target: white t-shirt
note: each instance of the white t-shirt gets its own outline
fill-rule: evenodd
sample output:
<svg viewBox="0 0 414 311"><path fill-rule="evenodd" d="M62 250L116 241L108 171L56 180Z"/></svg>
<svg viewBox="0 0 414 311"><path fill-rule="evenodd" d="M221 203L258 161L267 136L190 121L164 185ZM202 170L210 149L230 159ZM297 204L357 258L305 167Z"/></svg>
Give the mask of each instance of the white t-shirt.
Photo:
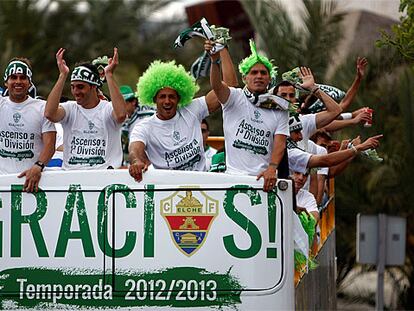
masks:
<svg viewBox="0 0 414 311"><path fill-rule="evenodd" d="M299 172L305 174L308 166L308 163L312 155L327 154L326 149L320 146L316 145L313 141L309 140L309 145L308 145L310 152L305 151L298 148L288 148L288 154L289 170L295 172ZM318 174L328 175L329 169L330 168L324 167L318 169Z"/></svg>
<svg viewBox="0 0 414 311"><path fill-rule="evenodd" d="M37 160L43 148L42 133L56 131L53 123L47 120L44 116L45 101L28 97L23 103L14 103L7 97L0 97L0 174L20 173L32 167Z"/></svg>
<svg viewBox="0 0 414 311"><path fill-rule="evenodd" d="M314 196L309 191L305 190L303 189L304 188L300 189L296 195L296 203L298 207L300 207L304 208L309 212L318 212L318 210L316 200Z"/></svg>
<svg viewBox="0 0 414 311"><path fill-rule="evenodd" d="M307 146L308 147L305 151L311 154L316 155L322 155L327 154L327 150L324 148L318 145L311 140L309 140ZM315 169L317 169L317 173L323 175L328 175L329 169L328 167L319 167Z"/></svg>
<svg viewBox="0 0 414 311"><path fill-rule="evenodd" d="M308 140L306 153L307 152L314 155L327 154L327 153L326 149L318 145L311 140ZM324 175L328 175L329 169L328 167L317 167L319 168L314 168L310 171L312 172L316 171L318 173L316 174ZM303 189L308 190L309 190L310 184L310 178L308 178L304 186L303 185Z"/></svg>
<svg viewBox="0 0 414 311"><path fill-rule="evenodd" d="M320 155L324 155L328 154L327 150L324 147L317 145L314 143L316 147L316 154ZM329 173L329 167L319 167L317 173L317 174L322 175L328 175Z"/></svg>
<svg viewBox="0 0 414 311"><path fill-rule="evenodd" d="M309 161L312 154L309 153L302 150L298 148L293 148L289 149L288 147L288 159L289 167L290 171L297 172L304 174L307 172L307 166Z"/></svg>
<svg viewBox="0 0 414 311"><path fill-rule="evenodd" d="M300 115L299 118L303 127L301 131L303 139L297 143L299 147L306 151L308 151L308 142L311 136L316 133L317 130L316 125L316 114L308 114L304 115Z"/></svg>
<svg viewBox="0 0 414 311"><path fill-rule="evenodd" d="M121 138L123 154L123 165L127 165L129 162L129 149L128 151L130 137L134 127L141 121L146 118L153 115L156 111L154 107L150 106L143 105L139 105L135 110L133 114L122 124L121 133Z"/></svg>
<svg viewBox="0 0 414 311"><path fill-rule="evenodd" d="M64 136L63 169L67 170L82 169L106 169L110 166L114 168L120 167L122 160L121 137L121 125L114 120L112 114L113 110L112 103L105 100L100 100L99 104L95 107L91 109L86 109L77 104L75 101L70 101L60 104L65 110L65 116L60 122L63 128Z"/></svg>
<svg viewBox="0 0 414 311"><path fill-rule="evenodd" d="M223 107L223 125L225 141L227 173L240 174L256 175L267 168L270 161L273 146L274 136L278 133L289 137L288 116L288 112L280 110L271 110L254 106L246 97L242 89L231 87L229 97L226 104Z"/></svg>
<svg viewBox="0 0 414 311"><path fill-rule="evenodd" d="M205 150L206 166L206 171L209 171L211 166L212 161L212 157L217 153L217 149L214 148L210 146L209 145L207 150Z"/></svg>
<svg viewBox="0 0 414 311"><path fill-rule="evenodd" d="M130 139L130 143L138 141L144 143L147 155L153 166L158 169L205 171L205 167L206 163L205 159L201 129L201 121L209 114L207 105L204 97L194 99L188 106L177 110L176 116L168 120L161 120L155 115L147 118L139 122L133 129Z"/></svg>

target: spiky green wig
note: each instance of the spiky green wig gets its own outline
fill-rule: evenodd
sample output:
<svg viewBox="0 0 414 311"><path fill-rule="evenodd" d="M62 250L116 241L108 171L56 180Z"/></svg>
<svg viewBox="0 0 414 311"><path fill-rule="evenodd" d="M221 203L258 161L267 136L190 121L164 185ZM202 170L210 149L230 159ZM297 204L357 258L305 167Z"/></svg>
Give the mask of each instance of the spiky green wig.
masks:
<svg viewBox="0 0 414 311"><path fill-rule="evenodd" d="M277 69L278 67L273 65L271 60L270 60L266 57L257 53L256 45L252 39L249 40L250 47L252 54L241 61L239 65L239 69L240 73L244 76L248 74L251 68L258 63L262 63L268 70L270 75L272 78L276 78L277 74Z"/></svg>
<svg viewBox="0 0 414 311"><path fill-rule="evenodd" d="M199 86L196 83L194 78L188 73L182 65L176 65L174 61L166 62L162 62L159 60L154 60L140 78L137 84L137 90L136 94L140 103L155 106L154 99L158 91L166 87L176 90L179 96L178 108L182 108L188 105L192 100L195 94L199 90Z"/></svg>

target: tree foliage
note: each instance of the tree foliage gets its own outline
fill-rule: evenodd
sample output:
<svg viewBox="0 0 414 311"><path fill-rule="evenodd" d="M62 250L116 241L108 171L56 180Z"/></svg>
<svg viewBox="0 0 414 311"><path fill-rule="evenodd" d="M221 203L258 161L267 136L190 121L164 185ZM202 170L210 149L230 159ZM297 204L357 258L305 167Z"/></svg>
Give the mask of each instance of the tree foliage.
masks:
<svg viewBox="0 0 414 311"><path fill-rule="evenodd" d="M378 46L390 46L394 47L403 58L410 62L414 62L414 0L401 0L399 10L401 12L407 13L400 18L400 24L393 25L392 30L392 34L389 34L382 30L382 39L377 42Z"/></svg>
<svg viewBox="0 0 414 311"><path fill-rule="evenodd" d="M189 50L177 52L172 47L175 38L181 29L186 25L184 21L173 21L155 22L151 20L151 13L165 5L169 0L154 1L148 0L135 1L123 0L74 0L68 1L46 0L41 2L29 0L0 1L0 32L2 36L0 43L1 54L0 59L0 68L4 68L12 57L25 57L31 59L34 69L34 80L41 95L47 96L58 74L55 57L56 50L61 47L66 48L65 58L71 69L77 62L91 60L99 56L112 55L113 47L118 47L120 55L120 64L116 73L119 82L135 86L138 77L154 59L175 59L179 62L187 62ZM69 95L68 88L65 93Z"/></svg>
<svg viewBox="0 0 414 311"><path fill-rule="evenodd" d="M303 0L303 11L300 11L300 18L303 22L303 27L296 24L284 6L281 1L270 0L254 1L244 0L242 3L255 29L260 36L260 47L266 52L269 57L274 59L277 66L279 66L279 74L298 66L307 66L311 68L316 77L320 80L325 76L328 66L332 59L333 54L342 34L340 21L342 20L343 14L337 12L337 3L333 1L312 0Z"/></svg>
<svg viewBox="0 0 414 311"><path fill-rule="evenodd" d="M384 134L378 153L384 158L384 163L376 164L360 157L352 162L347 170L335 179L338 280L339 284L355 266L356 217L357 213L368 214L384 213L407 217L409 237L407 244L407 264L399 270L410 283L409 288L399 288L403 293L400 307L404 306L409 309L414 309L414 238L412 238L414 231L414 165L414 109L412 104L414 100L414 70L409 68L406 63L395 59L392 48L396 46L409 61L414 47L412 17L414 0L402 0L401 10L407 10L407 16L402 18L401 24L394 26L395 37L389 37L388 43L384 41L381 49L376 49L373 43L371 55L357 55L358 51L348 57L345 63L339 66L329 83L323 79L341 37L342 30L339 22L343 16L335 12L336 4L326 1L303 1L303 10L301 14L303 21L303 27L296 26L280 1L267 0L261 1L245 1L243 3L260 38L260 46L270 57L274 59L282 72L301 65L309 66L316 74L318 82L331 84L345 90L349 87L355 73L355 56L367 56L369 61L368 70L351 110L369 106L374 109L374 124L370 129L359 126L347 129L335 134L337 139L353 138L359 135L364 139L370 136L380 133ZM373 267L364 267L369 270Z"/></svg>

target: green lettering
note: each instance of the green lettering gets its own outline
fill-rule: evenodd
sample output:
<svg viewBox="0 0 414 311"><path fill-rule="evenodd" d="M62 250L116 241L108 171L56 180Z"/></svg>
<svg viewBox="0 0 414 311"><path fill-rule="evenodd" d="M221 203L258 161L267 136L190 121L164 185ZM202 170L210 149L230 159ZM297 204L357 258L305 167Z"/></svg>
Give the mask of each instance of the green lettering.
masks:
<svg viewBox="0 0 414 311"><path fill-rule="evenodd" d="M154 257L154 185L147 185L146 187L147 191L145 191L144 196L144 257Z"/></svg>
<svg viewBox="0 0 414 311"><path fill-rule="evenodd" d="M111 196L118 192L125 196L126 208L136 208L136 198L134 194L128 186L120 184L112 184L104 188L101 192L98 201L97 230L99 246L103 253L108 256L118 258L127 256L133 251L136 241L136 232L127 231L125 237L125 243L121 248L117 249L112 248L108 240L108 201ZM113 197L113 214L115 210L115 197ZM113 223L113 233L115 229L115 223Z"/></svg>
<svg viewBox="0 0 414 311"><path fill-rule="evenodd" d="M277 188L276 188L272 191L268 192L268 216L269 238L269 242L271 243L275 243L276 239L276 208L277 192ZM266 251L266 257L269 258L277 258L277 248L275 247L269 247Z"/></svg>
<svg viewBox="0 0 414 311"><path fill-rule="evenodd" d="M245 185L237 185L232 187L232 189L227 190L223 203L225 214L244 230L248 233L251 241L250 247L246 249L239 249L235 244L233 235L228 235L223 238L224 245L229 254L237 258L250 258L256 255L260 250L262 243L261 235L256 225L238 210L234 205L234 198L237 194L242 193L248 196L252 206L261 204L261 198L258 192ZM234 188L238 188L238 190L233 190Z"/></svg>
<svg viewBox="0 0 414 311"><path fill-rule="evenodd" d="M82 243L85 257L95 257L92 239L83 195L81 191L81 184L71 184L69 188L65 208L62 219L58 240L55 253L55 257L65 257L66 252L69 239L80 239ZM76 206L77 215L79 226L79 231L71 231L71 225L75 207Z"/></svg>
<svg viewBox="0 0 414 311"><path fill-rule="evenodd" d="M36 199L36 209L31 215L22 215L22 197L23 185L11 185L11 246L11 257L21 257L21 235L22 224L29 224L30 229L34 240L39 257L47 257L49 256L39 223L39 220L43 218L47 209L47 201L46 194L40 188L37 193L32 193Z"/></svg>

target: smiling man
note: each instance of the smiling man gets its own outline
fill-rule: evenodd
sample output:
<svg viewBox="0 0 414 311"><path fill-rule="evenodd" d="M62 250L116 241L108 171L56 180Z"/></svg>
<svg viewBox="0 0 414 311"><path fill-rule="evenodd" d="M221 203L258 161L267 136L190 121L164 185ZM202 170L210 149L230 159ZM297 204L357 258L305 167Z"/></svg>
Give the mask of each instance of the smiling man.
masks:
<svg viewBox="0 0 414 311"><path fill-rule="evenodd" d="M22 173L18 177L26 177L24 186L24 190L30 192L38 190L38 186L43 169L54 153L54 148L56 136L56 131L54 125L43 116L45 105L44 101L32 98L28 94L30 89L33 88L31 67L29 61L23 58L16 58L11 60L6 69L4 75L4 80L8 96L6 97L0 97L0 174Z"/></svg>
<svg viewBox="0 0 414 311"><path fill-rule="evenodd" d="M278 166L283 156L286 144L286 139L289 134L288 123L288 102L280 97L267 93L271 78L276 75L276 69L269 59L257 53L253 40L250 43L252 54L241 62L239 66L245 85L244 89L230 87L221 81L220 70L220 56L216 53L211 55L212 64L210 78L212 88L217 95L219 101L222 105L223 111L223 123L225 142L227 172L233 174L241 174L256 175L257 179L264 178L264 191L270 191L276 184ZM205 49L210 52L214 45L211 41L205 41Z"/></svg>
<svg viewBox="0 0 414 311"><path fill-rule="evenodd" d="M130 156L130 164L129 171L131 176L138 182L142 180L142 173L146 171L150 163L157 169L184 170L205 171L206 165L203 142L203 138L200 125L203 119L220 107L216 95L211 91L205 96L193 99L199 88L194 79L185 69L182 65L176 65L174 61L168 62L154 61L140 78L137 87L137 92L140 103L151 105L155 105L157 109L156 114L137 124L131 134L129 150ZM227 48L220 51L223 61L223 75L225 82L231 85L235 85L237 81L232 63Z"/></svg>
<svg viewBox="0 0 414 311"><path fill-rule="evenodd" d="M44 115L52 122L61 122L64 134L63 164L62 168L67 170L80 169L98 169L117 168L121 166L122 160L121 135L121 126L126 117L126 104L113 75L115 69L118 64L118 51L114 47L114 56L109 59L109 63L104 70L107 83L112 101L101 100L98 96L98 89L102 84L97 68L93 65L88 63L79 64L73 71L71 75L71 92L76 101L69 101L59 104L66 79L69 73L69 69L63 57L65 50L61 48L56 55L57 63L59 70L59 77L48 97Z"/></svg>

